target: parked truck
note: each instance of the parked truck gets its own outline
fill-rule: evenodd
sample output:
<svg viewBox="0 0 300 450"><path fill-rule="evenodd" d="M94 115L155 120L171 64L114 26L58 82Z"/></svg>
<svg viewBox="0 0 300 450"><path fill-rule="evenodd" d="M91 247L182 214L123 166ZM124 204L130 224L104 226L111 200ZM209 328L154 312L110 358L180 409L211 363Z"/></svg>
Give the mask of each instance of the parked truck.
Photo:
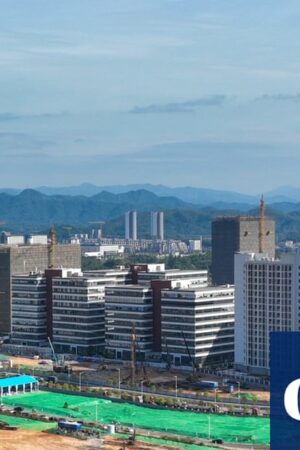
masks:
<svg viewBox="0 0 300 450"><path fill-rule="evenodd" d="M207 390L211 390L218 389L219 385L217 381L207 380L201 380L199 384L199 388L202 389Z"/></svg>

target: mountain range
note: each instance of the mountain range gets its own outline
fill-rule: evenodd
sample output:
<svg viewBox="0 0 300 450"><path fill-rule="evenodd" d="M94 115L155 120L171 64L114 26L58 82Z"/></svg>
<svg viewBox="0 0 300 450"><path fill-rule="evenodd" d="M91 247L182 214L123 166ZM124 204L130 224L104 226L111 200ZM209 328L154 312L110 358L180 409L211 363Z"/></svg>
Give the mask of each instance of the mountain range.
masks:
<svg viewBox="0 0 300 450"><path fill-rule="evenodd" d="M159 196L144 189L117 194L105 191L92 196L76 195L48 195L28 188L20 193L0 193L0 222L4 222L1 228L15 232L46 232L52 224L56 224L61 230L65 226L73 226L73 232L83 232L95 226L92 222L105 221L104 232L106 236L124 236L124 212L134 209L138 211L138 232L140 237L149 237L150 225L149 211L162 209L165 213L165 233L168 238L195 238L201 235L209 237L212 218L218 215L236 215L241 214L258 215L258 203L230 203L219 201L209 205L186 202L174 196ZM282 202L267 204L267 214L276 219L278 240L289 239L300 241L300 203Z"/></svg>
<svg viewBox="0 0 300 450"><path fill-rule="evenodd" d="M216 204L217 208L223 208L224 203L236 204L240 205L244 204L244 210L250 205L255 205L259 202L260 195L249 195L236 192L186 186L184 187L170 187L162 185L142 184L99 186L89 183L84 183L79 185L63 187L52 187L42 186L35 188L36 191L48 195L64 195L92 197L104 191L116 194L120 194L138 190L146 190L155 194L161 197L176 197L185 202L198 205L200 204L204 206ZM265 198L269 203L282 202L295 203L300 201L300 188L287 186L284 186L269 192L265 193ZM22 189L14 189L0 188L0 193L6 193L10 195L17 195L21 193Z"/></svg>

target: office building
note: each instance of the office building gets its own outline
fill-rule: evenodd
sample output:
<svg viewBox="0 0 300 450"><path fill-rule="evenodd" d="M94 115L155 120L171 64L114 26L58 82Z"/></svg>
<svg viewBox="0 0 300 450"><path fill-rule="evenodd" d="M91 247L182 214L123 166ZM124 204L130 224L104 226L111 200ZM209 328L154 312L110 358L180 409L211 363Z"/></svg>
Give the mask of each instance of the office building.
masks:
<svg viewBox="0 0 300 450"><path fill-rule="evenodd" d="M132 240L136 241L137 239L137 212L135 211L127 211L125 215L125 239L128 240Z"/></svg>
<svg viewBox="0 0 300 450"><path fill-rule="evenodd" d="M17 345L33 346L34 347L43 346L47 344L47 288L45 275L40 274L32 274L28 276L12 276L12 326L11 343Z"/></svg>
<svg viewBox="0 0 300 450"><path fill-rule="evenodd" d="M105 286L107 282L106 278L88 277L76 272L71 275L52 278L52 329L53 343L55 350L59 352L74 353L84 355L95 355L103 352L105 343L105 313L104 302Z"/></svg>
<svg viewBox="0 0 300 450"><path fill-rule="evenodd" d="M239 253L235 255L236 300L235 305L235 364L238 369L256 375L269 375L269 359L270 331L300 331L299 303L300 283L300 256L299 249L295 248L295 252L283 253L279 259L273 259L261 254Z"/></svg>
<svg viewBox="0 0 300 450"><path fill-rule="evenodd" d="M150 285L153 280L170 281L174 281L174 287L189 287L192 285L196 285L207 286L208 282L208 270L191 270L169 269L165 269L165 264L161 263L162 264L142 264L131 267L134 283L145 285Z"/></svg>
<svg viewBox="0 0 300 450"><path fill-rule="evenodd" d="M218 367L233 362L234 352L234 286L223 286L219 287L203 287L163 289L161 293L161 322L162 350L164 359L177 366L188 366L192 365L201 367L214 365Z"/></svg>
<svg viewBox="0 0 300 450"><path fill-rule="evenodd" d="M161 299L162 290L167 288L172 289L174 288L203 287L207 286L208 280L208 275L207 271L195 271L166 270L164 264L149 264L147 265L139 265L131 267L131 275L133 284L120 286L107 286L105 295L106 315L106 342L107 348L113 357L120 359L130 359L132 338L132 330L133 324L135 324L138 347L137 352L140 358L144 359L152 352L161 353L162 349L162 320Z"/></svg>
<svg viewBox="0 0 300 450"><path fill-rule="evenodd" d="M128 285L124 286L107 286L105 290L106 330L106 349L112 358L130 360L133 341L133 331L136 336L136 357L141 360L145 359L152 350L153 346L153 319L152 292L151 287L135 285Z"/></svg>
<svg viewBox="0 0 300 450"><path fill-rule="evenodd" d="M49 256L49 245L15 245L11 246L5 245L0 245L0 336L6 335L11 332L11 300L12 296L11 287L11 277L14 275L25 275L34 272L43 272L50 265ZM66 267L81 268L81 254L79 245L55 245L55 262L57 267L62 268Z"/></svg>
<svg viewBox="0 0 300 450"><path fill-rule="evenodd" d="M151 212L151 235L152 239L164 241L164 214L161 210L160 212Z"/></svg>
<svg viewBox="0 0 300 450"><path fill-rule="evenodd" d="M264 217L264 205L261 205L261 217L219 217L212 221L212 281L214 285L234 284L234 254L237 252L263 253L274 259L275 255L275 221Z"/></svg>

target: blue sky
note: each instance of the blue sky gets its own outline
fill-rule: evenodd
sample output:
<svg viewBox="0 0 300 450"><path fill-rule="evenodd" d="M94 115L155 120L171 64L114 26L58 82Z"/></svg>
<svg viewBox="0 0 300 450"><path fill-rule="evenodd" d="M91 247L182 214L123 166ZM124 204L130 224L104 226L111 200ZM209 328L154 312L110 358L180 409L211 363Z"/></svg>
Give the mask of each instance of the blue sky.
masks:
<svg viewBox="0 0 300 450"><path fill-rule="evenodd" d="M295 0L251 0L72 0L0 0L0 187L32 187L40 185L69 185L87 181L101 185L151 182L172 185L189 185L254 193L286 184L299 185L300 147L300 2Z"/></svg>

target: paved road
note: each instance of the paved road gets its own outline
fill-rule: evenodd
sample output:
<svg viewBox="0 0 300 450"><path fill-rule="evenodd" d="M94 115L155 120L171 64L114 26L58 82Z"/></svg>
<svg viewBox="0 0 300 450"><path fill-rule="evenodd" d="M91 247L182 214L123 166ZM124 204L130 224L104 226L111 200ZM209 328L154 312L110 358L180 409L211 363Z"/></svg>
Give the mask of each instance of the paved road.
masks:
<svg viewBox="0 0 300 450"><path fill-rule="evenodd" d="M216 404L220 406L228 407L232 406L244 408L244 407L249 408L258 407L269 412L269 403L265 401L259 401L261 400L253 401L249 400L245 402L241 399L235 398L228 398L225 400L217 400L216 402L215 396L201 397L194 396L196 395L179 392L177 394L164 391L155 391L155 392L144 385L140 387L140 389L125 387L121 385L121 392L130 394L139 395L143 394L157 396L175 401L178 399L184 400L190 402L197 402L195 403L203 402L212 405ZM92 377L92 373L88 372L81 372L82 376L80 377L74 374L58 373L53 373L53 376L56 376L59 382L64 383L69 383L79 385L83 387L100 387L118 392L118 388L107 384ZM22 373L32 374L32 370L23 370ZM9 369L14 373L18 370Z"/></svg>

